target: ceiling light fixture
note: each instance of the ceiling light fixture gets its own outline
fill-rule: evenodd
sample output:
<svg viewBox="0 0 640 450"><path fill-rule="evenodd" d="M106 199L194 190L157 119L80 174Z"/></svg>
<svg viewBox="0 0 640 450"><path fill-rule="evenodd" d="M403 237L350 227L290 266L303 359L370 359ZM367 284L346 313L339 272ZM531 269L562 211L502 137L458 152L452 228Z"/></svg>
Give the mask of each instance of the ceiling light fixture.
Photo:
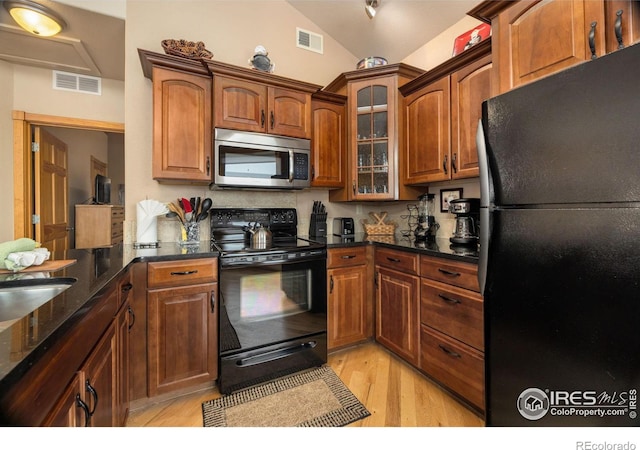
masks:
<svg viewBox="0 0 640 450"><path fill-rule="evenodd" d="M366 13L369 18L372 19L375 17L376 13L376 9L378 6L379 1L377 0L365 0L366 3L365 10Z"/></svg>
<svg viewBox="0 0 640 450"><path fill-rule="evenodd" d="M62 19L49 9L34 2L26 0L4 0L4 6L12 17L22 28L31 33L40 36L52 36L58 34L66 25Z"/></svg>

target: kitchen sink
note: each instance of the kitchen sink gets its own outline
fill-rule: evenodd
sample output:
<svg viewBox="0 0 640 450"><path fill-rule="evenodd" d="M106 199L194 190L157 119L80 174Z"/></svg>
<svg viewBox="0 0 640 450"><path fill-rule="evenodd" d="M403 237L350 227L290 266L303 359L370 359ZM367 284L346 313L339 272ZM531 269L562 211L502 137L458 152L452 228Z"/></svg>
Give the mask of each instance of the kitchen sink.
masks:
<svg viewBox="0 0 640 450"><path fill-rule="evenodd" d="M76 278L64 277L56 278L21 280L16 280L0 282L0 330L7 325L5 322L21 319L73 285L77 280Z"/></svg>

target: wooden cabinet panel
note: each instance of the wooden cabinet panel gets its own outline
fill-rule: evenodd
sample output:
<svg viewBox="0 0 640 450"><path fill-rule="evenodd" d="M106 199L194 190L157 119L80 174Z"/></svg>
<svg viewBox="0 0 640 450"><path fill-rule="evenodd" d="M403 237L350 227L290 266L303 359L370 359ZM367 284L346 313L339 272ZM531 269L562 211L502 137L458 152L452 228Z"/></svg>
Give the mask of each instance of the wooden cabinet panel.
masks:
<svg viewBox="0 0 640 450"><path fill-rule="evenodd" d="M76 375L54 407L47 419L43 422L42 426L47 427L83 427L89 425L89 409L82 399L81 392L81 384L79 375Z"/></svg>
<svg viewBox="0 0 640 450"><path fill-rule="evenodd" d="M332 100L323 100L331 94L323 92L323 98L312 97L312 134L311 148L312 160L312 174L311 187L345 188L346 162L346 97L333 94Z"/></svg>
<svg viewBox="0 0 640 450"><path fill-rule="evenodd" d="M237 79L218 76L214 77L214 106L215 128L223 128L238 129L248 131L264 132L266 124L267 104L267 89L265 85Z"/></svg>
<svg viewBox="0 0 640 450"><path fill-rule="evenodd" d="M451 118L450 111L450 78L447 76L423 88L405 99L406 108L407 136L406 144L408 152L405 183L410 184L415 184L446 180L449 180L449 166Z"/></svg>
<svg viewBox="0 0 640 450"><path fill-rule="evenodd" d="M438 281L467 289L474 291L479 292L479 284L477 276L477 265L460 261L451 260L423 255L421 255L420 270L421 275Z"/></svg>
<svg viewBox="0 0 640 450"><path fill-rule="evenodd" d="M214 76L214 115L215 127L267 133L272 134L309 139L311 135L311 94L255 82L222 76Z"/></svg>
<svg viewBox="0 0 640 450"><path fill-rule="evenodd" d="M150 290L148 296L148 390L151 397L178 389L201 384L216 379L218 370L217 304L217 282L190 286Z"/></svg>
<svg viewBox="0 0 640 450"><path fill-rule="evenodd" d="M115 426L124 426L128 416L131 396L130 391L130 335L132 327L135 325L135 316L132 308L128 300L122 306L116 318L116 357L117 361L116 382L117 389L116 396L116 410L114 416Z"/></svg>
<svg viewBox="0 0 640 450"><path fill-rule="evenodd" d="M459 179L479 176L478 155L476 141L476 137L479 121L482 116L482 102L491 97L491 56L487 55L479 60L470 64L464 68L455 72L451 76L451 143L450 170L452 179Z"/></svg>
<svg viewBox="0 0 640 450"><path fill-rule="evenodd" d="M156 288L178 286L189 284L208 283L217 280L217 259L213 258L197 259L176 261L154 262L148 264L148 289Z"/></svg>
<svg viewBox="0 0 640 450"><path fill-rule="evenodd" d="M210 77L157 67L153 67L153 179L160 181L182 181L206 184L211 182L212 146L213 141L212 130L212 83Z"/></svg>
<svg viewBox="0 0 640 450"><path fill-rule="evenodd" d="M422 324L420 333L421 345L420 368L480 409L484 411L484 366L482 353L468 346L463 345L447 336Z"/></svg>
<svg viewBox="0 0 640 450"><path fill-rule="evenodd" d="M420 290L421 303L420 312L420 319L422 323L442 332L481 351L484 351L483 303L482 296L478 293L422 278Z"/></svg>
<svg viewBox="0 0 640 450"><path fill-rule="evenodd" d="M327 257L327 268L336 268L363 265L367 264L367 247L363 246L353 246L351 247L333 248L328 250Z"/></svg>
<svg viewBox="0 0 640 450"><path fill-rule="evenodd" d="M97 427L110 427L119 425L116 421L116 408L117 391L116 378L117 356L115 326L113 322L81 369L81 389L84 389L84 398L90 412L90 426Z"/></svg>
<svg viewBox="0 0 640 450"><path fill-rule="evenodd" d="M640 38L640 2L632 0L605 0L605 8L606 52L609 53L620 49L620 40L623 47L636 43Z"/></svg>
<svg viewBox="0 0 640 450"><path fill-rule="evenodd" d="M366 265L354 266L328 270L328 349L333 349L369 339L373 334L373 309L370 300L370 283L369 272Z"/></svg>
<svg viewBox="0 0 640 450"><path fill-rule="evenodd" d="M311 94L277 87L270 87L268 90L268 95L269 115L267 132L272 134L309 139L311 138Z"/></svg>
<svg viewBox="0 0 640 450"><path fill-rule="evenodd" d="M376 266L381 266L390 268L408 274L420 275L419 268L420 254L405 252L381 247L375 249L375 262Z"/></svg>
<svg viewBox="0 0 640 450"><path fill-rule="evenodd" d="M419 278L417 277L376 265L376 341L388 348L412 364L417 365L419 356Z"/></svg>

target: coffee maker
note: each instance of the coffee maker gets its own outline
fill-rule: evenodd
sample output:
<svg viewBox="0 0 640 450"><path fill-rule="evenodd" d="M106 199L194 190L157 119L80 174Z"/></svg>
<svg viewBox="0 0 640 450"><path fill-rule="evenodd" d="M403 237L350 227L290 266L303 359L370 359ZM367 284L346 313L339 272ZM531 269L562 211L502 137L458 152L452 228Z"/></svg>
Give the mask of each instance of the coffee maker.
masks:
<svg viewBox="0 0 640 450"><path fill-rule="evenodd" d="M416 241L434 241L436 237L436 233L440 226L435 220L434 211L434 194L426 193L418 197L419 202L417 207L418 213L418 221L414 234Z"/></svg>
<svg viewBox="0 0 640 450"><path fill-rule="evenodd" d="M456 215L455 225L453 234L450 238L450 242L455 245L470 246L477 246L479 238L479 233L480 199L473 198L467 199L455 199L449 201L449 212Z"/></svg>

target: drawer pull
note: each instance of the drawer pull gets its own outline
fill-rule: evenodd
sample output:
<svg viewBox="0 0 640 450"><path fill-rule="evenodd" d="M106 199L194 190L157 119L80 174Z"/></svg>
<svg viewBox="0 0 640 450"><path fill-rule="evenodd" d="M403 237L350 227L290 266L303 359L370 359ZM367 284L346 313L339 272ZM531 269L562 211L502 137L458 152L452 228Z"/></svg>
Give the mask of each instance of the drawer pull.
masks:
<svg viewBox="0 0 640 450"><path fill-rule="evenodd" d="M193 270L189 271L175 272L170 272L171 276L175 275L179 276L190 275L198 273L198 270Z"/></svg>
<svg viewBox="0 0 640 450"><path fill-rule="evenodd" d="M391 262L397 263L401 262L401 260L396 258L388 257L387 256L387 260Z"/></svg>
<svg viewBox="0 0 640 450"><path fill-rule="evenodd" d="M356 257L356 255L343 255L342 254L341 259L352 259Z"/></svg>
<svg viewBox="0 0 640 450"><path fill-rule="evenodd" d="M452 357L459 358L463 357L458 353L448 349L444 346L440 344L438 344L439 347L443 352Z"/></svg>
<svg viewBox="0 0 640 450"><path fill-rule="evenodd" d="M461 275L459 272L453 272L440 268L438 268L438 271L448 276L457 277Z"/></svg>
<svg viewBox="0 0 640 450"><path fill-rule="evenodd" d="M450 304L460 304L461 302L461 301L457 299L453 299L442 294L438 294L439 297L446 302Z"/></svg>
<svg viewBox="0 0 640 450"><path fill-rule="evenodd" d="M123 285L120 292L125 293L129 291L133 288L133 285L130 283L126 283L128 284Z"/></svg>

